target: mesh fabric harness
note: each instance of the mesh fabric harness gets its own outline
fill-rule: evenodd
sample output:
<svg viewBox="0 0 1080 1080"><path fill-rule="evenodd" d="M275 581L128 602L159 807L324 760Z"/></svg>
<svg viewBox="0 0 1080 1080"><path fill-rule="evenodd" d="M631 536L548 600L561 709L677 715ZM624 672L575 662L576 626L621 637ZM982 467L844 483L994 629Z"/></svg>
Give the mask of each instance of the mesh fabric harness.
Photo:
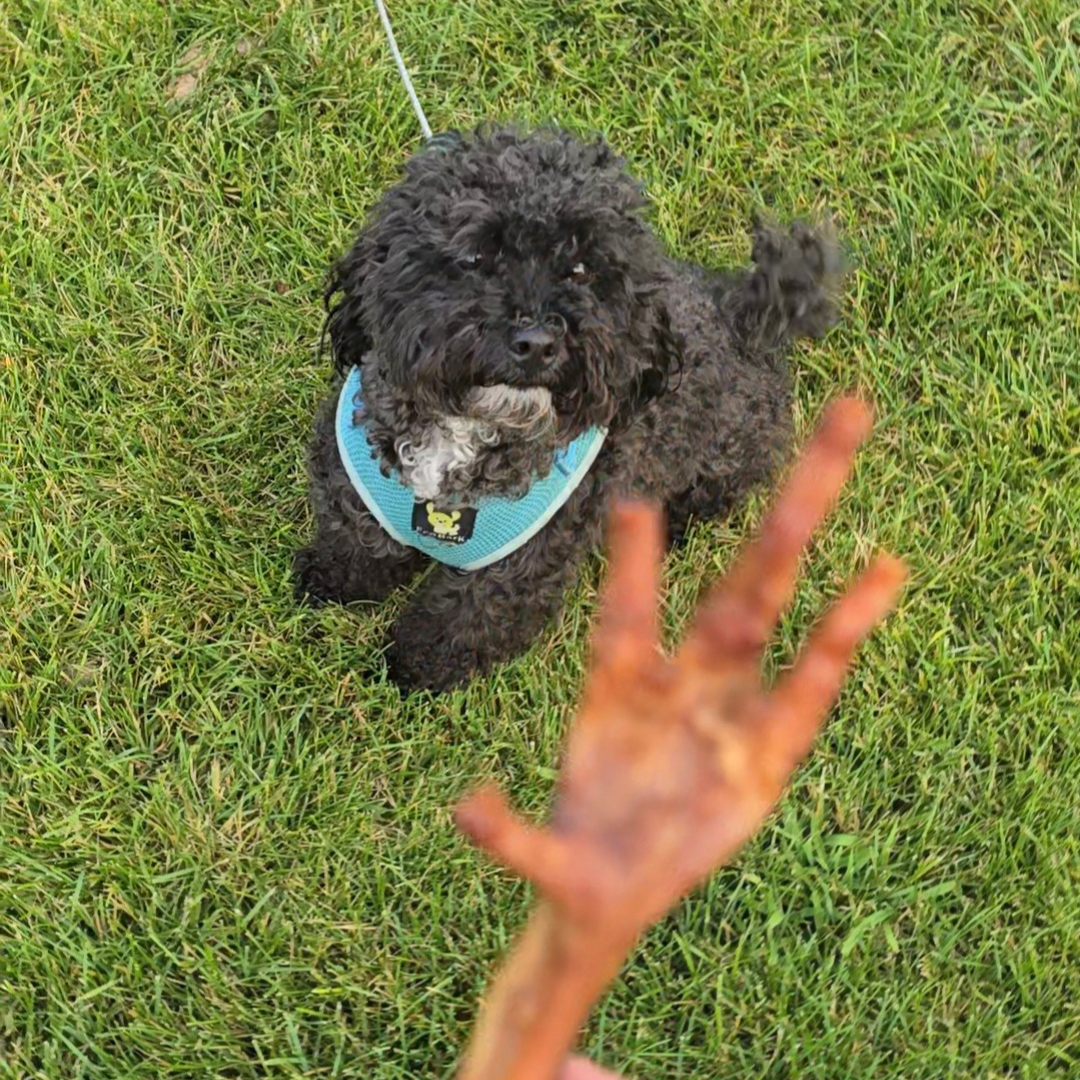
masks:
<svg viewBox="0 0 1080 1080"><path fill-rule="evenodd" d="M355 423L355 414L362 402L360 371L354 366L341 389L336 416L336 436L340 456L355 489L386 532L403 545L410 546L447 565L466 571L479 569L506 557L538 532L567 500L591 467L604 442L607 429L592 427L554 455L553 465L546 478L535 477L527 492L518 499L482 496L471 508L442 508L435 502L417 500L413 491L402 483L395 472L387 478L381 471L363 424Z"/></svg>

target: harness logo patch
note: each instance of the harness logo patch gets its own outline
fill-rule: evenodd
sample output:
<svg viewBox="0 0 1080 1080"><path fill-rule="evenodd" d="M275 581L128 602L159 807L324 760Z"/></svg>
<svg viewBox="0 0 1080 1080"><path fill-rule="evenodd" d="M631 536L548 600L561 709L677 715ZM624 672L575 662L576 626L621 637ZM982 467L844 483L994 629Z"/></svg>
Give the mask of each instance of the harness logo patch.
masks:
<svg viewBox="0 0 1080 1080"><path fill-rule="evenodd" d="M476 508L465 507L444 511L438 509L434 502L415 502L412 515L412 525L413 531L425 537L450 543L461 544L470 539L473 533L477 512Z"/></svg>

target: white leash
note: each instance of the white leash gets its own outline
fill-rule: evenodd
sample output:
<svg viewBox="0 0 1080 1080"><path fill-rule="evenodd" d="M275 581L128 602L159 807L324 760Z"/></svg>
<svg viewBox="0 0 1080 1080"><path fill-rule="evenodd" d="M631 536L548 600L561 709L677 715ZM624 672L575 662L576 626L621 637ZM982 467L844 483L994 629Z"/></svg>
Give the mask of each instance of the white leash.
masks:
<svg viewBox="0 0 1080 1080"><path fill-rule="evenodd" d="M395 60L402 80L425 138L431 140L433 136L429 125L396 42L388 13L382 0L374 0L383 24L391 51Z"/></svg>

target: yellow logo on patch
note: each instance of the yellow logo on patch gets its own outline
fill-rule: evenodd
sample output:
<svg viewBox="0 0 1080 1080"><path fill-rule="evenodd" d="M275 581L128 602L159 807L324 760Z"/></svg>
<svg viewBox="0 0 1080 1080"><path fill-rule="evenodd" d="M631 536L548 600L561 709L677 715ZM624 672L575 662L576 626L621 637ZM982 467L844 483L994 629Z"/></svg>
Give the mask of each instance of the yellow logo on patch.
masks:
<svg viewBox="0 0 1080 1080"><path fill-rule="evenodd" d="M447 513L436 510L434 503L428 502L425 508L428 521L433 531L440 537L453 537L459 535L460 527L461 512L457 510Z"/></svg>
<svg viewBox="0 0 1080 1080"><path fill-rule="evenodd" d="M478 509L472 507L450 508L441 509L432 501L424 502L416 501L413 508L412 521L413 530L421 536L451 544L463 544L472 537Z"/></svg>

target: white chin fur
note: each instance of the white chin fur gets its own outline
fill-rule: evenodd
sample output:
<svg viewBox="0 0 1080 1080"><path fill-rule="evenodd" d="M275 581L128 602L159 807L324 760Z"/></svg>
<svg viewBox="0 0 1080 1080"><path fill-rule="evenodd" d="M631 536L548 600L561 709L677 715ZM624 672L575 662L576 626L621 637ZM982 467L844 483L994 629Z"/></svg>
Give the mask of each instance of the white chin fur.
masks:
<svg viewBox="0 0 1080 1080"><path fill-rule="evenodd" d="M504 429L530 429L539 424L545 424L554 418L551 391L541 387L517 388L504 384L477 388L468 395L466 403L466 415L488 421Z"/></svg>
<svg viewBox="0 0 1080 1080"><path fill-rule="evenodd" d="M400 438L395 445L402 478L419 499L433 499L439 496L449 475L469 467L483 448L512 438L529 441L550 433L556 423L551 392L541 387L517 388L503 384L477 388L468 394L463 415L442 415L421 430Z"/></svg>

